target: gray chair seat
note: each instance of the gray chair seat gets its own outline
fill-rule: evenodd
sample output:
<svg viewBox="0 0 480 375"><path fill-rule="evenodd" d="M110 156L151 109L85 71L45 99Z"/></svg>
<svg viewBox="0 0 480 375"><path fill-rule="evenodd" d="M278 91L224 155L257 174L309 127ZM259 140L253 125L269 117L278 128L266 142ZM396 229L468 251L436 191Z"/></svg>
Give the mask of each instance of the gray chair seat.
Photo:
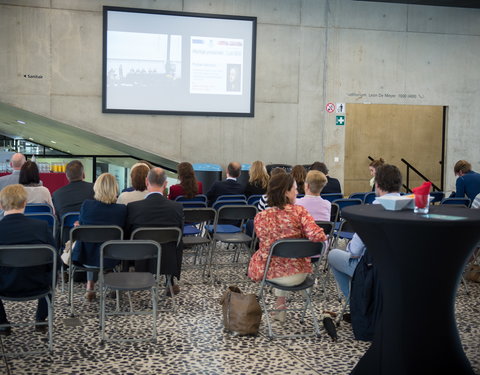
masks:
<svg viewBox="0 0 480 375"><path fill-rule="evenodd" d="M249 236L243 233L218 233L214 234L214 240L223 242L232 243L248 243L253 240L252 237Z"/></svg>
<svg viewBox="0 0 480 375"><path fill-rule="evenodd" d="M156 281L153 274L146 272L115 272L113 273L109 273L104 275L104 286L114 290L143 290L152 288L156 283Z"/></svg>

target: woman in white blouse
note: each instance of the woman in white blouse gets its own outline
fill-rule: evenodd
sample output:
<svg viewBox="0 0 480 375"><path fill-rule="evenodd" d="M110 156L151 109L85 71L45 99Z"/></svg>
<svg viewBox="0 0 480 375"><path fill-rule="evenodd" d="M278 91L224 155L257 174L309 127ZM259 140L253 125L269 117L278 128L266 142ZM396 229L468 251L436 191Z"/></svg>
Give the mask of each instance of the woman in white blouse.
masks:
<svg viewBox="0 0 480 375"><path fill-rule="evenodd" d="M40 180L40 176L38 168L36 163L31 161L26 161L23 165L20 171L19 180L19 184L22 184L27 192L27 204L32 203L36 203L47 204L52 207L52 212L55 213L53 204L50 192L47 188L43 186Z"/></svg>

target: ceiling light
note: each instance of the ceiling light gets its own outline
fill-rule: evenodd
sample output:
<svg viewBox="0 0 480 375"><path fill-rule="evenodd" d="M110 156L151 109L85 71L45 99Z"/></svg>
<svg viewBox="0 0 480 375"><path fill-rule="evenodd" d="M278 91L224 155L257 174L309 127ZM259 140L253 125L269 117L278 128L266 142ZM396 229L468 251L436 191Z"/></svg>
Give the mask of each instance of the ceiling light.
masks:
<svg viewBox="0 0 480 375"><path fill-rule="evenodd" d="M57 142L53 140L49 141L54 144L58 143Z"/></svg>
<svg viewBox="0 0 480 375"><path fill-rule="evenodd" d="M32 138L27 138L31 141L34 141L34 139Z"/></svg>
<svg viewBox="0 0 480 375"><path fill-rule="evenodd" d="M17 123L21 124L25 124L27 123L21 120L17 120Z"/></svg>

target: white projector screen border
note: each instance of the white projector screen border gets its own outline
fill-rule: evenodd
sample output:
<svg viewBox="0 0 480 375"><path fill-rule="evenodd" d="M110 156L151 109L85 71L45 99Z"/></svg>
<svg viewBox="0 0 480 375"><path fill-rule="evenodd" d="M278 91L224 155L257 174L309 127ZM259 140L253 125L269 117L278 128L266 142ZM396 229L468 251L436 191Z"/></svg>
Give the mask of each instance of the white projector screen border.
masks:
<svg viewBox="0 0 480 375"><path fill-rule="evenodd" d="M103 46L102 113L147 114L207 116L254 117L255 86L256 31L257 17L251 17L180 12L103 6Z"/></svg>

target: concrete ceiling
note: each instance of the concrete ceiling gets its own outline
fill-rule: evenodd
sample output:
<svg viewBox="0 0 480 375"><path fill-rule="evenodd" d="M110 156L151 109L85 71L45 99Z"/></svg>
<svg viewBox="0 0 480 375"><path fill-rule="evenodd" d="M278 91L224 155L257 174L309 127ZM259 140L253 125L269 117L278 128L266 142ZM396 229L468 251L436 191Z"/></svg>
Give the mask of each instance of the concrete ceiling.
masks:
<svg viewBox="0 0 480 375"><path fill-rule="evenodd" d="M132 156L137 158L146 160L169 169L176 169L177 163L159 156L112 140L48 118L0 102L0 133L12 138L29 140L35 143L56 149L74 155L117 155ZM128 164L131 164L131 159L126 159Z"/></svg>
<svg viewBox="0 0 480 375"><path fill-rule="evenodd" d="M375 2L392 3L396 3L418 5L436 6L451 7L474 8L480 9L480 0L354 0L357 1L366 1Z"/></svg>

